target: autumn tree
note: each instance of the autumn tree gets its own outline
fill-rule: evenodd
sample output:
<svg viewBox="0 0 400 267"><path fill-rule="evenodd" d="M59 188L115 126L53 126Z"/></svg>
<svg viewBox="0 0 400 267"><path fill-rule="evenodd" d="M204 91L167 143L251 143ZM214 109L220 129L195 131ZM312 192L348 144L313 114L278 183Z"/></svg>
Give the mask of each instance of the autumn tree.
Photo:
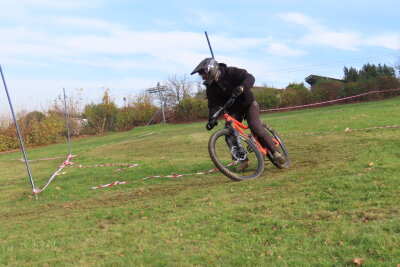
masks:
<svg viewBox="0 0 400 267"><path fill-rule="evenodd" d="M109 89L106 89L103 95L101 104L94 104L94 103L86 105L84 109L83 117L87 119L90 126L96 132L101 132L114 130L116 121L116 118L118 110L114 101L111 97L109 93Z"/></svg>
<svg viewBox="0 0 400 267"><path fill-rule="evenodd" d="M164 94L165 101L168 106L172 107L176 106L180 104L182 100L188 97L191 97L194 85L194 82L186 75L181 76L171 75L167 80L165 84L166 88L166 90Z"/></svg>

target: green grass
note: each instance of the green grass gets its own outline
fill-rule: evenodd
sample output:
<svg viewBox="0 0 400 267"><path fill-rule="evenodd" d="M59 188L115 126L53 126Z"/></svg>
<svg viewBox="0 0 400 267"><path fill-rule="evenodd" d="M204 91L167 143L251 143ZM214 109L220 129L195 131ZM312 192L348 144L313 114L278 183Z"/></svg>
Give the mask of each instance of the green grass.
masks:
<svg viewBox="0 0 400 267"><path fill-rule="evenodd" d="M205 122L180 125L160 125L136 128L131 131L81 139L72 141L73 162L85 165L108 163L136 163L140 166L115 173L116 167L92 168L66 168L39 197L37 202L33 200L25 165L16 159L21 158L21 151L0 155L0 266L256 266L347 266L355 258L364 258L366 266L397 266L400 262L400 128L391 128L346 132L346 128L356 129L399 124L400 97L382 101L335 106L262 115L262 119L274 127L282 136L291 154L292 166L289 170L279 170L268 164L262 177L251 181L233 182L219 173L186 176L174 179L160 178L144 180L140 178L156 175L189 174L214 168L207 151L207 143L211 133L205 130ZM30 162L36 186L41 188L64 159ZM38 148L29 148L27 152L30 160L67 155L68 148L66 143ZM90 187L117 181L129 181L129 184L94 190ZM149 133L155 133L138 139L127 139ZM307 132L314 135L294 135Z"/></svg>

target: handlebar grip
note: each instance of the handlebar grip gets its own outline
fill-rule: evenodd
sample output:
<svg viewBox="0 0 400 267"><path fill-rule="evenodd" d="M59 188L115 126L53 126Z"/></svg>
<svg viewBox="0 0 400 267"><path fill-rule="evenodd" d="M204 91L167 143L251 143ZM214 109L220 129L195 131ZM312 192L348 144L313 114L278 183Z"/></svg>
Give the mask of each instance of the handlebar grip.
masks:
<svg viewBox="0 0 400 267"><path fill-rule="evenodd" d="M210 122L206 124L206 128L207 130L211 130L215 127L214 126L218 125L218 122L216 121L210 121Z"/></svg>

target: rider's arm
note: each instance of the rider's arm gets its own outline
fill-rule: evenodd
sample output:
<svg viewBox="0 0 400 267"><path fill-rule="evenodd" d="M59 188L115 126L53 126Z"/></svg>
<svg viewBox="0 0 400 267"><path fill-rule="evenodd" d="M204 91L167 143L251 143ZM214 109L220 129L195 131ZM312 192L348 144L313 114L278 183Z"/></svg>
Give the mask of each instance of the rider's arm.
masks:
<svg viewBox="0 0 400 267"><path fill-rule="evenodd" d="M248 90L254 86L255 80L254 76L246 71L245 69L242 69L234 67L230 67L230 71L231 77L233 77L237 84L243 86L243 87L245 91Z"/></svg>
<svg viewBox="0 0 400 267"><path fill-rule="evenodd" d="M207 87L206 93L208 101L209 115L209 121L211 118L220 107L220 105L217 97L213 91L212 89Z"/></svg>

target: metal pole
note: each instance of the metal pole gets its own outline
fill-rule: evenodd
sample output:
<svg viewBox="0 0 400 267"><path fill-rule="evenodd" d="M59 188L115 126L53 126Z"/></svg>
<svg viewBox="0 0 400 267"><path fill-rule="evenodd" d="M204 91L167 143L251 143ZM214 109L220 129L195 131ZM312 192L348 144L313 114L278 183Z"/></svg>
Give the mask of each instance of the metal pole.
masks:
<svg viewBox="0 0 400 267"><path fill-rule="evenodd" d="M160 89L160 84L158 81L157 86L157 91L158 89L161 105L161 107L163 119L163 122L165 125L166 121L165 117L164 104L162 94L161 87Z"/></svg>
<svg viewBox="0 0 400 267"><path fill-rule="evenodd" d="M70 136L69 119L69 115L67 107L66 100L65 88L63 88L64 98L64 103L65 113L64 111L66 122L67 133L68 143L68 147L69 155L71 155L71 151Z"/></svg>
<svg viewBox="0 0 400 267"><path fill-rule="evenodd" d="M17 132L20 144L25 161L25 163L28 174L32 188L33 192L37 191L36 190L31 172L29 165L29 161L28 161L25 149L23 143L20 131L16 117L14 111L9 93L7 87L3 73L1 66L0 64L0 70L4 86L7 96L8 100L11 110L14 122ZM37 194L33 194L35 195L35 200L37 201L38 199Z"/></svg>
<svg viewBox="0 0 400 267"><path fill-rule="evenodd" d="M206 38L208 43L209 48L213 59L215 59L214 56L212 48L208 37L207 31L205 31Z"/></svg>
<svg viewBox="0 0 400 267"><path fill-rule="evenodd" d="M159 94L161 109L162 114L163 118L163 123L166 124L165 107L163 99L163 95L162 93L165 89L166 91L166 86L160 86L160 83L158 82L156 87L147 89L147 92L152 93L157 93Z"/></svg>

